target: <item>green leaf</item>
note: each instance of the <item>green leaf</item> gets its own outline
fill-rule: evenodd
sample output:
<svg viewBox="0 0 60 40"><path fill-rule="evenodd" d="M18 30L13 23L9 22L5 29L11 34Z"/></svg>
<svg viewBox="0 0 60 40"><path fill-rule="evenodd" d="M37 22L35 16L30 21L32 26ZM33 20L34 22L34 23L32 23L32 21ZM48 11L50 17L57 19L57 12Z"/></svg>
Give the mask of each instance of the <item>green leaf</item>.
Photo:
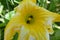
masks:
<svg viewBox="0 0 60 40"><path fill-rule="evenodd" d="M5 18L9 20L15 15L15 12L13 11L9 11L11 12L6 13Z"/></svg>
<svg viewBox="0 0 60 40"><path fill-rule="evenodd" d="M56 10L56 0L50 0L50 4L48 8L48 10L52 11L53 12L57 11Z"/></svg>
<svg viewBox="0 0 60 40"><path fill-rule="evenodd" d="M16 33L13 38L12 40L17 40L18 38L18 33Z"/></svg>
<svg viewBox="0 0 60 40"><path fill-rule="evenodd" d="M5 26L5 22L3 18L0 18L0 28Z"/></svg>
<svg viewBox="0 0 60 40"><path fill-rule="evenodd" d="M14 0L15 3L19 4L22 0Z"/></svg>
<svg viewBox="0 0 60 40"><path fill-rule="evenodd" d="M56 40L60 40L60 30L57 30L55 34Z"/></svg>
<svg viewBox="0 0 60 40"><path fill-rule="evenodd" d="M0 13L1 15L3 8L3 4L2 6L0 2Z"/></svg>
<svg viewBox="0 0 60 40"><path fill-rule="evenodd" d="M39 6L46 8L47 8L47 0L38 0Z"/></svg>
<svg viewBox="0 0 60 40"><path fill-rule="evenodd" d="M4 40L4 28L0 28L0 40Z"/></svg>
<svg viewBox="0 0 60 40"><path fill-rule="evenodd" d="M0 28L2 28L6 26L5 23L0 23Z"/></svg>

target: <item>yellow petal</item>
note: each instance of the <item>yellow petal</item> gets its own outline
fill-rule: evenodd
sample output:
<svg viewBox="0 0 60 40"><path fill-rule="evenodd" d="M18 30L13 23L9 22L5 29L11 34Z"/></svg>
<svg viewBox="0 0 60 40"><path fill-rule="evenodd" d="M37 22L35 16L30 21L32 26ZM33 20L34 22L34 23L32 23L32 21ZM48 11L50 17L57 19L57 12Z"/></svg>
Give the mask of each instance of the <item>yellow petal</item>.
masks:
<svg viewBox="0 0 60 40"><path fill-rule="evenodd" d="M36 3L36 0L22 0L25 1L30 1Z"/></svg>
<svg viewBox="0 0 60 40"><path fill-rule="evenodd" d="M58 14L56 14L56 19L55 17L54 22L60 22L60 15Z"/></svg>
<svg viewBox="0 0 60 40"><path fill-rule="evenodd" d="M35 4L30 2L24 2L17 7L17 9L16 9L16 15L10 21L6 27L5 29L5 40L11 40L11 37L13 37L13 34L15 34L16 32L13 33L12 29L15 29L15 25L17 27L20 28L20 26L17 25L21 25L24 26L25 29L26 29L26 31L23 30L23 31L21 32L21 29L20 32L21 32L20 35L22 36L20 37L21 40L21 37L23 36L21 35L22 32L24 33L28 30L29 30L29 33L28 34L29 34L29 37L28 38L30 37L30 34L33 34L33 36L36 38L36 40L40 40L41 39L41 40L47 40L47 37L46 34L48 35L48 33L47 33L47 29L45 28L47 25L45 25L45 22L46 22L46 18L48 18L48 16L46 16L46 18L45 18L45 11L43 10L43 8L41 8ZM31 19L33 21L29 24L25 21L29 19L28 17L31 15L33 16L33 19ZM23 39L25 39L26 36L28 36L28 35L25 35ZM9 32L7 33L7 30L9 30ZM14 25L12 26L12 25ZM8 34L6 35L6 34ZM15 31L15 30L14 30ZM11 32L10 31L11 31ZM19 32L18 33L19 33ZM11 35L12 34L12 35ZM49 38L48 39L49 39Z"/></svg>
<svg viewBox="0 0 60 40"><path fill-rule="evenodd" d="M19 35L20 31L20 27L19 26L15 26L17 25L13 23L11 24L8 23L8 25L6 25L10 27L7 27L6 26L4 36L4 40L12 40L15 34L18 33ZM10 26L10 25L11 25L12 26Z"/></svg>

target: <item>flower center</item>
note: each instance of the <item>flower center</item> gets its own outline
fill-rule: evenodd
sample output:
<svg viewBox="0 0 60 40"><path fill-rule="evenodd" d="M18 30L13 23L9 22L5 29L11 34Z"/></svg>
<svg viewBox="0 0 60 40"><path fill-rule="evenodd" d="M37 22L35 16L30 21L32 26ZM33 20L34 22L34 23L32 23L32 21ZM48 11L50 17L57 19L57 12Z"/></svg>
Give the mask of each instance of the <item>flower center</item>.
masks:
<svg viewBox="0 0 60 40"><path fill-rule="evenodd" d="M31 15L30 14L27 18L26 22L27 24L31 24L33 21L33 16Z"/></svg>

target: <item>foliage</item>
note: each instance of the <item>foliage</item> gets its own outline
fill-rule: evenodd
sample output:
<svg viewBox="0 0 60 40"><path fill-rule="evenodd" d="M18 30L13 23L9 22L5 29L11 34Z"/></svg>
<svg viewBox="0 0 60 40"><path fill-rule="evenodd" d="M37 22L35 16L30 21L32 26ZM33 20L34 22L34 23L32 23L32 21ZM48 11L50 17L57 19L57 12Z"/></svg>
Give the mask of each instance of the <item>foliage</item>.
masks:
<svg viewBox="0 0 60 40"><path fill-rule="evenodd" d="M3 40L4 38L4 29L6 25L9 21L14 15L15 13L14 9L18 4L18 3L22 1L23 0L0 0L0 40ZM60 0L48 0L50 1L44 0L37 0L37 5L38 5L45 8L50 11L58 13L60 13ZM52 24L54 27L53 28L55 32L52 36L51 34L51 38L50 36L51 40L60 40L60 35L59 35L60 33L60 29L59 29L54 26L59 25L60 27L60 23L59 22L57 23ZM15 38L18 36L16 34L16 37ZM54 25L55 24L57 25ZM15 39L15 40L16 40L17 39Z"/></svg>

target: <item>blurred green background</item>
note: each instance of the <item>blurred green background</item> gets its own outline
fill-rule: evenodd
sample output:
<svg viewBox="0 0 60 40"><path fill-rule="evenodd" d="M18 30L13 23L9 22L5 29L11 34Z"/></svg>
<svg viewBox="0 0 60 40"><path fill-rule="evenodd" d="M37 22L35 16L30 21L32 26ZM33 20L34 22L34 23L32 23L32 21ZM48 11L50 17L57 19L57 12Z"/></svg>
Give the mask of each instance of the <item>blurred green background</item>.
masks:
<svg viewBox="0 0 60 40"><path fill-rule="evenodd" d="M16 7L19 3L20 2L23 0L0 0L0 40L4 40L4 29L6 25L9 21L14 15L15 14L14 7ZM42 7L43 7L48 10L53 12L60 13L60 0L35 0L38 2L36 4ZM60 26L60 22L56 22L52 24L53 26L53 28L55 32L53 35L50 35L50 40L60 40L60 28L57 27ZM13 40L17 40L17 32L16 35L15 35Z"/></svg>

